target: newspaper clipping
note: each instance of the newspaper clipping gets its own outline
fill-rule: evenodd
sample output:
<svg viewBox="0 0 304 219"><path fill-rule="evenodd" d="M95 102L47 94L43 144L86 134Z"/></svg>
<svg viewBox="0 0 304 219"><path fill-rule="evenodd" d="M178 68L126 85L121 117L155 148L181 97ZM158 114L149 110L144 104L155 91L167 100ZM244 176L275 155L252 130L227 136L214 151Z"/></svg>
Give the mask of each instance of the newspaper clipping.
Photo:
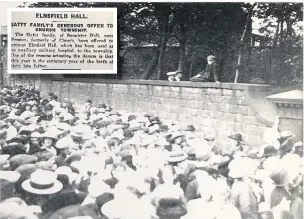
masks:
<svg viewBox="0 0 304 219"><path fill-rule="evenodd" d="M31 73L60 73L80 73L85 72L85 74L92 73L117 73L115 60L116 52L116 17L115 15L116 9L110 8L104 9L84 10L78 9L74 10L58 9L45 10L42 12L36 9L32 10L17 10L15 9L11 11L11 27L9 33L11 36L11 40L9 44L10 51L9 56L11 57L10 72L14 74L23 73L28 70Z"/></svg>

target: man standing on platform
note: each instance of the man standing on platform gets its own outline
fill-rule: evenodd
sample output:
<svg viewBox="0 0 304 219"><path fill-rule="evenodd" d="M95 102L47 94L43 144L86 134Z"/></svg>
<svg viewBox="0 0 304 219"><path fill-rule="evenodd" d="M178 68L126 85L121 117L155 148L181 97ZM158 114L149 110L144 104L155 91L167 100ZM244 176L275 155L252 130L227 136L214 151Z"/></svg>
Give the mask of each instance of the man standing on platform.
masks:
<svg viewBox="0 0 304 219"><path fill-rule="evenodd" d="M195 76L191 78L190 77L190 81L195 82L213 82L220 83L219 80L219 78L217 70L216 57L212 55L210 55L207 57L207 61L208 63L204 71L203 71L199 73Z"/></svg>

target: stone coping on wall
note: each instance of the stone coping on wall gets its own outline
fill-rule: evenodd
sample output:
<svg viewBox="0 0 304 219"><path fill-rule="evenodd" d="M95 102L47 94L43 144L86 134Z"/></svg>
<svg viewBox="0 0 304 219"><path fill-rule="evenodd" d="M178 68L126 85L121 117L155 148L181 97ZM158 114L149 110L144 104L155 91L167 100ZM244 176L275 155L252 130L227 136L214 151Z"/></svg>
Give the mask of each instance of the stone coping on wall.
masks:
<svg viewBox="0 0 304 219"><path fill-rule="evenodd" d="M79 82L82 83L95 83L118 84L132 84L143 85L166 86L183 87L198 88L210 88L227 89L236 90L263 91L267 91L271 89L270 85L253 84L235 83L223 83L201 82L193 82L185 81L175 82L171 82L163 80L123 80L103 79L99 79L79 78L67 78L63 79L50 79L53 81Z"/></svg>

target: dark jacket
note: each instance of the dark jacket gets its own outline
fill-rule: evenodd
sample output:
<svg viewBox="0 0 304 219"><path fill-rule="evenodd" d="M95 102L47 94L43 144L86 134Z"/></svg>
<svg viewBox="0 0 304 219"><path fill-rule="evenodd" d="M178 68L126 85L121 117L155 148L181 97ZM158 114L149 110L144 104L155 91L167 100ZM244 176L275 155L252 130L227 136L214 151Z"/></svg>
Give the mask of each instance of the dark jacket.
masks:
<svg viewBox="0 0 304 219"><path fill-rule="evenodd" d="M90 216L94 219L98 219L102 217L101 216L96 204L92 204L81 206L81 204L75 204L77 205L72 205L61 208L54 212L45 215L40 219L50 219L67 218L79 216Z"/></svg>
<svg viewBox="0 0 304 219"><path fill-rule="evenodd" d="M46 213L51 211L55 211L59 209L67 206L81 204L85 198L87 194L83 193L76 194L73 190L65 190L67 191L62 191L61 193L54 195L54 197L48 200L42 207L43 212Z"/></svg>
<svg viewBox="0 0 304 219"><path fill-rule="evenodd" d="M199 74L207 81L211 82L215 82L219 80L217 65L218 64L214 63L210 65L208 63L204 71L200 72Z"/></svg>

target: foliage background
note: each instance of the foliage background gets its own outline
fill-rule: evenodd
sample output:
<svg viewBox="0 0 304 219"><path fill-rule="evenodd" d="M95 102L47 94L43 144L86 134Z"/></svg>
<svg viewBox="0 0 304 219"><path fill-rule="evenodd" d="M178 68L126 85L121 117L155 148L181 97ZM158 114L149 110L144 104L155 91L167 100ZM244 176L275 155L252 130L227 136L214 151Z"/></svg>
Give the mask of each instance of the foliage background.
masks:
<svg viewBox="0 0 304 219"><path fill-rule="evenodd" d="M303 3L257 3L255 7L248 3L139 3L67 2L37 2L28 7L117 7L118 13L118 33L121 40L118 44L120 50L125 50L124 56L118 60L118 66L119 72L118 76L100 75L76 75L67 77L88 77L134 79L166 79L166 72L178 70L182 70L186 80L204 69L206 65L206 57L211 54L218 57L218 63L220 67L221 81L226 82L234 82L236 69L240 69L239 83L247 83L270 84L281 87L295 87L302 90L303 72L303 25L298 25L303 20ZM262 44L257 47L251 46L252 34L252 18L258 18L264 21L260 29ZM245 28L248 13L252 7L253 12L249 20L248 29ZM132 46L126 47L122 46L125 41ZM237 62L240 54L242 58L240 66ZM243 34L245 37L243 42L241 39ZM298 33L295 28L297 24Z"/></svg>

